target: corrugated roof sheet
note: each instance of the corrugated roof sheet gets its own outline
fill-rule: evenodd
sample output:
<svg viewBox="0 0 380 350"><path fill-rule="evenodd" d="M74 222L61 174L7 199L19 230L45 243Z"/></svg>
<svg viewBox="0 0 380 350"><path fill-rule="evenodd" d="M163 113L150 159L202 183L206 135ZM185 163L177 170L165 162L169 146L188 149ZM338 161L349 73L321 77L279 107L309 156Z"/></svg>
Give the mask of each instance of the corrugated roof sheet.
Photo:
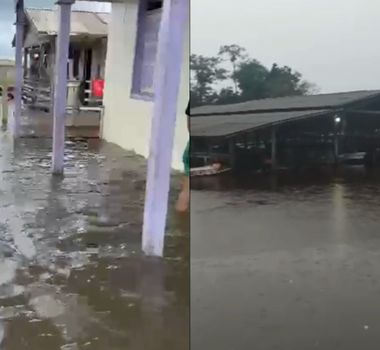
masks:
<svg viewBox="0 0 380 350"><path fill-rule="evenodd" d="M303 111L295 112L291 111L287 112L260 113L242 114L233 114L198 117L190 117L191 136L196 137L212 137L229 136L241 132L258 128L291 120L315 117L330 112L330 110L320 110L318 111Z"/></svg>
<svg viewBox="0 0 380 350"><path fill-rule="evenodd" d="M108 32L108 28L109 14L105 13L98 14L100 13L78 11L72 11L71 18L71 35L86 35L107 36ZM57 34L58 28L58 15L57 11L46 9L26 9L26 14L28 18L33 24L39 33L45 33L49 35L53 35Z"/></svg>
<svg viewBox="0 0 380 350"><path fill-rule="evenodd" d="M379 95L380 97L380 90L375 90L373 91L359 91L328 94L313 95L307 96L297 96L277 98L254 100L242 103L228 105L206 106L195 108L191 110L191 115L222 114L226 114L256 111L285 110L307 109L326 108L335 108L358 101Z"/></svg>

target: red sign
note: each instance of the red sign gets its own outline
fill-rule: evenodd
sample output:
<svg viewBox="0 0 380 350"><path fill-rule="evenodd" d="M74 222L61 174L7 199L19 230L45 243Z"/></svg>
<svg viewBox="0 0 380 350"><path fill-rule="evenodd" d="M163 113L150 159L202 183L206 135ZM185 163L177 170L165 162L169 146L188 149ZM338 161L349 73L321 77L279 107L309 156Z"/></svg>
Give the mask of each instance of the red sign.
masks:
<svg viewBox="0 0 380 350"><path fill-rule="evenodd" d="M97 79L92 81L92 94L94 97L101 98L103 97L104 85L104 80Z"/></svg>

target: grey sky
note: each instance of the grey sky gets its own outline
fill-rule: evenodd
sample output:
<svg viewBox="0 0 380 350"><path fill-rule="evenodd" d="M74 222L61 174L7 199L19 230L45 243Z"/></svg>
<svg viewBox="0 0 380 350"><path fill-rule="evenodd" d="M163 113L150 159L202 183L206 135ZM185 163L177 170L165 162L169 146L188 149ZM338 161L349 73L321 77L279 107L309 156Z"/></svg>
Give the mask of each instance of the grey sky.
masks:
<svg viewBox="0 0 380 350"><path fill-rule="evenodd" d="M306 79L317 84L322 92L329 92L368 89L380 89L380 42L378 38L380 31L380 2L375 0L231 0L191 0L192 6L191 28L192 34L192 52L207 55L215 55L220 45L235 43L246 47L252 57L256 58L269 67L274 62L284 65L288 65L302 73Z"/></svg>

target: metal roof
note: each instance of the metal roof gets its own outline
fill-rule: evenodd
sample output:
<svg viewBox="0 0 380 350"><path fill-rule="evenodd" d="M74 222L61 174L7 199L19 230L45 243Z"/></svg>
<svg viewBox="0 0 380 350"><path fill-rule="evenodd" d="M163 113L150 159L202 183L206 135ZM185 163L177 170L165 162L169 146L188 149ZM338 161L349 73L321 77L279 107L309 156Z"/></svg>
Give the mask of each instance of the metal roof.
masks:
<svg viewBox="0 0 380 350"><path fill-rule="evenodd" d="M202 115L229 114L268 111L293 110L302 109L304 110L311 109L336 108L370 98L380 96L380 90L375 90L373 91L360 91L313 95L307 96L296 96L255 100L242 103L227 105L222 105L204 106L192 109L191 116Z"/></svg>
<svg viewBox="0 0 380 350"><path fill-rule="evenodd" d="M231 105L209 106L196 108L191 110L190 126L191 126L191 136L196 137L213 137L230 136L238 133L283 123L295 120L316 117L335 112L346 107L354 108L360 103L369 101L375 98L380 98L380 90L373 91L360 91L306 96L286 97L281 98L257 100Z"/></svg>
<svg viewBox="0 0 380 350"><path fill-rule="evenodd" d="M81 35L107 36L108 32L108 26L110 14L106 13L100 13L81 11L72 11L71 16L71 29L70 36ZM25 9L26 16L40 34L56 35L58 31L58 15L57 11L50 9Z"/></svg>
<svg viewBox="0 0 380 350"><path fill-rule="evenodd" d="M332 111L329 110L323 110L317 111L301 111L295 112L291 111L287 112L260 113L238 114L218 115L214 116L192 117L190 119L190 128L192 137L213 137L230 136L242 132L252 130L266 126L282 123L287 121L320 116Z"/></svg>

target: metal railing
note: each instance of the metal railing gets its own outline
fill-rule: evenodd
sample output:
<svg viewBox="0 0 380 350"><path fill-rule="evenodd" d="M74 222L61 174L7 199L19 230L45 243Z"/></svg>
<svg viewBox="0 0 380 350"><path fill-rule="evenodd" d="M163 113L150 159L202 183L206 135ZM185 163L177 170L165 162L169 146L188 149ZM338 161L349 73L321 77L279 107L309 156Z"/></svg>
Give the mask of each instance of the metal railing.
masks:
<svg viewBox="0 0 380 350"><path fill-rule="evenodd" d="M53 93L49 80L45 79L31 78L24 78L24 82L22 90L22 98L25 105L31 106L35 108L40 108L50 110L52 105ZM92 95L92 90L91 81L87 80L84 86L84 93L80 99L81 101L81 107L103 107L103 98L97 98Z"/></svg>
<svg viewBox="0 0 380 350"><path fill-rule="evenodd" d="M31 106L36 107L47 109L50 109L51 105L52 96L52 92L50 84L50 81L43 79L37 79L25 78L24 83L22 89L22 97L24 104Z"/></svg>

